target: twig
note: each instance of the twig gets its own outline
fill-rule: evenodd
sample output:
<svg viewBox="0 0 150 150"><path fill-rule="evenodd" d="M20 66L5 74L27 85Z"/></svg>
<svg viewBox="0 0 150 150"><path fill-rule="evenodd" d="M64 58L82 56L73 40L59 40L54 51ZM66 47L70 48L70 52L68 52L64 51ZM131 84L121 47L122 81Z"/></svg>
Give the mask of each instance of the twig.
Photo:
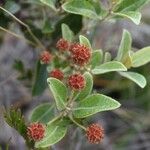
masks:
<svg viewBox="0 0 150 150"><path fill-rule="evenodd" d="M37 47L37 45L31 41L29 40L28 40L22 36L19 35L11 31L4 28L0 26L0 30L1 30L10 34L16 37L17 38L22 39L20 40L24 40L28 43L36 47Z"/></svg>
<svg viewBox="0 0 150 150"><path fill-rule="evenodd" d="M39 46L41 49L45 50L46 48L45 47L40 41L33 33L29 26L20 20L15 16L7 10L0 6L0 10L1 9L5 12L9 14L12 18L25 27L26 27L27 30L32 37Z"/></svg>

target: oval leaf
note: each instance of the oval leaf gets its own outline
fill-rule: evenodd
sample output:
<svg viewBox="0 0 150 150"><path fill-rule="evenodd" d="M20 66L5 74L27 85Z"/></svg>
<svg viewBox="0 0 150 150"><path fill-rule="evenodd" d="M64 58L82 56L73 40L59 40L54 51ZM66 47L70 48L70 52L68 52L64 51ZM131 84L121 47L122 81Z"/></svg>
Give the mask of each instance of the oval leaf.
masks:
<svg viewBox="0 0 150 150"><path fill-rule="evenodd" d="M61 28L62 30L62 37L66 40L70 42L72 42L74 34L70 29L69 26L65 25L67 24L62 24Z"/></svg>
<svg viewBox="0 0 150 150"><path fill-rule="evenodd" d="M30 121L33 122L37 122L46 123L50 121L54 116L54 105L52 105L49 103L44 103L46 104L42 104L35 108L32 112L31 116L30 117Z"/></svg>
<svg viewBox="0 0 150 150"><path fill-rule="evenodd" d="M94 68L99 65L102 61L103 57L103 53L102 50L96 50L92 52L92 56L91 61L90 63L92 68Z"/></svg>
<svg viewBox="0 0 150 150"><path fill-rule="evenodd" d="M146 80L144 76L138 73L132 72L119 72L120 75L133 81L142 88L144 88L146 85Z"/></svg>
<svg viewBox="0 0 150 150"><path fill-rule="evenodd" d="M62 8L66 11L70 13L77 14L87 17L94 19L98 19L100 18L97 14L95 8L91 3L86 0L77 0L73 1L67 2L66 3L62 5Z"/></svg>
<svg viewBox="0 0 150 150"><path fill-rule="evenodd" d="M131 35L127 30L124 30L123 33L121 42L119 48L117 55L117 58L115 58L119 61L122 61L124 58L128 56L129 52L131 49L132 40Z"/></svg>
<svg viewBox="0 0 150 150"><path fill-rule="evenodd" d="M93 86L93 78L91 74L87 72L84 74L84 76L86 83L85 88L79 92L79 93L76 98L76 100L82 100L90 94L92 90Z"/></svg>
<svg viewBox="0 0 150 150"><path fill-rule="evenodd" d="M119 107L120 107L120 103L113 99L107 96L100 94L93 94L81 101L77 104L76 109L75 107L73 113L76 118L84 118L92 115L102 111L106 111L115 109Z"/></svg>
<svg viewBox="0 0 150 150"><path fill-rule="evenodd" d="M99 66L94 68L92 71L93 74L102 74L110 72L119 71L126 71L127 69L122 63L115 61L110 61L112 62L108 62L103 64Z"/></svg>
<svg viewBox="0 0 150 150"><path fill-rule="evenodd" d="M132 66L134 67L138 67L146 64L150 62L150 47L146 47L142 49L134 53L133 52L132 59Z"/></svg>
<svg viewBox="0 0 150 150"><path fill-rule="evenodd" d="M140 9L147 1L148 3L148 0L122 0L118 6L117 4L117 9L115 11L119 12L122 11L136 11Z"/></svg>
<svg viewBox="0 0 150 150"><path fill-rule="evenodd" d="M50 7L51 8L56 11L57 10L55 6L56 2L56 0L40 0L41 2L42 3Z"/></svg>
<svg viewBox="0 0 150 150"><path fill-rule="evenodd" d="M88 39L85 37L81 35L79 36L80 44L82 44L91 49L92 49L91 45Z"/></svg>
<svg viewBox="0 0 150 150"><path fill-rule="evenodd" d="M57 120L59 121L52 122L52 123L47 125L46 127L45 136L41 141L35 143L35 147L38 148L43 148L48 147L52 145L53 145L61 140L65 135L67 131L67 127L66 124L67 126L66 122L65 122L62 120Z"/></svg>
<svg viewBox="0 0 150 150"><path fill-rule="evenodd" d="M113 14L118 16L127 18L131 20L137 25L139 25L141 20L141 14L142 13L133 11L129 11L127 12L123 12L113 13Z"/></svg>
<svg viewBox="0 0 150 150"><path fill-rule="evenodd" d="M58 79L52 78L48 78L47 81L50 89L54 97L56 104L57 108L60 110L64 109L67 101L67 96L68 92L67 94L67 89L65 85L60 81Z"/></svg>

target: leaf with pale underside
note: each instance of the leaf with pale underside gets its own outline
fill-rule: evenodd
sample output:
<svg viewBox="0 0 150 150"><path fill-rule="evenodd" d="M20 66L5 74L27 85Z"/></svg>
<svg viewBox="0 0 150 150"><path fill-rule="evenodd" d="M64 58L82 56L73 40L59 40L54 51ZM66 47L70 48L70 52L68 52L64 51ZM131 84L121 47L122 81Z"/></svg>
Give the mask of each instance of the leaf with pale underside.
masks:
<svg viewBox="0 0 150 150"><path fill-rule="evenodd" d="M46 123L50 121L54 116L54 105L52 105L49 103L44 103L46 104L42 104L38 106L34 109L33 109L32 113L30 117L30 121L33 122L37 122Z"/></svg>
<svg viewBox="0 0 150 150"><path fill-rule="evenodd" d="M95 7L91 3L86 0L74 0L76 1L71 1L67 2L62 5L63 10L65 10L65 11L70 13L82 15L89 18L94 19L99 19L100 17L97 13L97 11Z"/></svg>
<svg viewBox="0 0 150 150"><path fill-rule="evenodd" d="M92 52L92 56L90 64L91 64L91 68L94 68L102 63L103 57L103 52L100 48L100 50L96 50Z"/></svg>
<svg viewBox="0 0 150 150"><path fill-rule="evenodd" d="M48 78L47 81L50 89L54 97L56 104L57 108L60 110L64 109L66 105L67 101L67 98L68 94L66 86L60 81L58 79L52 78Z"/></svg>
<svg viewBox="0 0 150 150"><path fill-rule="evenodd" d="M84 76L86 83L85 87L79 92L75 94L78 94L76 95L76 99L77 101L81 101L82 100L90 94L92 90L93 86L93 79L92 75L88 72L84 73Z"/></svg>
<svg viewBox="0 0 150 150"><path fill-rule="evenodd" d="M57 10L55 6L56 2L56 0L40 0L41 2L42 3L46 5L56 11Z"/></svg>
<svg viewBox="0 0 150 150"><path fill-rule="evenodd" d="M131 80L141 87L142 88L144 88L146 85L146 80L144 76L138 73L132 72L119 72L120 75Z"/></svg>
<svg viewBox="0 0 150 150"><path fill-rule="evenodd" d="M38 148L45 148L50 146L53 145L61 140L65 135L67 131L67 128L68 122L64 121L66 120L60 119L62 120L58 120L47 125L46 128L45 135L43 139L42 140L35 143L35 147Z"/></svg>
<svg viewBox="0 0 150 150"><path fill-rule="evenodd" d="M74 34L71 30L68 25L64 24L62 24L61 27L62 31L62 35L63 39L68 40L66 41L72 42L73 40Z"/></svg>
<svg viewBox="0 0 150 150"><path fill-rule="evenodd" d="M108 62L103 64L96 67L92 70L92 73L96 75L100 74L109 73L107 72L121 71L127 71L127 69L122 63L115 61L110 61L112 62Z"/></svg>
<svg viewBox="0 0 150 150"><path fill-rule="evenodd" d="M112 13L115 15L120 17L127 18L131 20L137 25L139 25L141 20L141 14L142 13L133 11L129 11L127 12L122 12Z"/></svg>
<svg viewBox="0 0 150 150"><path fill-rule="evenodd" d="M132 67L139 67L144 65L150 62L150 47L146 47L142 49L137 51L138 52L133 53L132 55L132 59L133 63L132 61Z"/></svg>
<svg viewBox="0 0 150 150"><path fill-rule="evenodd" d="M129 52L131 49L132 40L131 35L127 30L124 30L123 33L121 41L117 55L117 58L115 58L119 61L122 61L124 58L128 56Z"/></svg>
<svg viewBox="0 0 150 150"><path fill-rule="evenodd" d="M99 112L111 110L115 109L119 107L120 107L120 103L110 97L100 94L95 94L91 95L87 97L83 100L78 103L77 104L75 108L73 109L73 113L76 118L84 118L95 114Z"/></svg>
<svg viewBox="0 0 150 150"><path fill-rule="evenodd" d="M81 35L79 36L80 44L84 45L90 49L91 51L92 49L92 48L89 40L85 37Z"/></svg>

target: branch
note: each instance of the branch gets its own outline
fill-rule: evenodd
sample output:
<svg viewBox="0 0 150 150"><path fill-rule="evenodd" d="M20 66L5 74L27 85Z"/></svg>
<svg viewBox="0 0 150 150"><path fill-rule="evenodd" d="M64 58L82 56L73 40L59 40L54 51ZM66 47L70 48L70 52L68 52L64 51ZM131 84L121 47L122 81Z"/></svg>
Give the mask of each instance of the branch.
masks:
<svg viewBox="0 0 150 150"><path fill-rule="evenodd" d="M25 27L26 27L26 28L28 32L39 46L41 49L45 50L46 48L45 47L40 41L33 33L29 26L20 20L15 16L7 10L0 6L0 10L1 9L5 12L9 14L12 18Z"/></svg>

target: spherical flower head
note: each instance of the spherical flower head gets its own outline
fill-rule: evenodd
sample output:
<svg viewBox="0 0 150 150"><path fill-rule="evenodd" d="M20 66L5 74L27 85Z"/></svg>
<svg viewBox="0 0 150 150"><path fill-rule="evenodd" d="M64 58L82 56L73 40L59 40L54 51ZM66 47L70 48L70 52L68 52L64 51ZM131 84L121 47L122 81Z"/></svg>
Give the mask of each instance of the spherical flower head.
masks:
<svg viewBox="0 0 150 150"><path fill-rule="evenodd" d="M91 57L91 50L87 47L84 45L79 44L75 43L77 44L72 44L70 47L71 57L74 63L78 65L82 66L88 63Z"/></svg>
<svg viewBox="0 0 150 150"><path fill-rule="evenodd" d="M43 124L39 123L34 123L30 124L27 128L27 134L29 138L35 141L38 141L44 138L45 128Z"/></svg>
<svg viewBox="0 0 150 150"><path fill-rule="evenodd" d="M86 83L84 78L85 77L80 74L75 74L71 75L68 79L68 85L69 85L71 89L76 90L80 90L84 88Z"/></svg>
<svg viewBox="0 0 150 150"><path fill-rule="evenodd" d="M48 64L52 59L52 55L47 51L43 51L40 56L40 59L43 64Z"/></svg>
<svg viewBox="0 0 150 150"><path fill-rule="evenodd" d="M64 76L63 72L62 71L58 69L55 69L51 71L49 75L51 77L53 77L60 80L63 80Z"/></svg>
<svg viewBox="0 0 150 150"><path fill-rule="evenodd" d="M77 49L79 44L77 43L71 43L69 47L69 50L72 54L75 50L76 52L76 48Z"/></svg>
<svg viewBox="0 0 150 150"><path fill-rule="evenodd" d="M101 142L101 141L104 137L104 129L98 124L91 124L90 126L86 128L86 135L89 142L93 144L97 144Z"/></svg>
<svg viewBox="0 0 150 150"><path fill-rule="evenodd" d="M65 51L69 49L69 45L68 41L62 38L57 42L56 47L61 51Z"/></svg>

